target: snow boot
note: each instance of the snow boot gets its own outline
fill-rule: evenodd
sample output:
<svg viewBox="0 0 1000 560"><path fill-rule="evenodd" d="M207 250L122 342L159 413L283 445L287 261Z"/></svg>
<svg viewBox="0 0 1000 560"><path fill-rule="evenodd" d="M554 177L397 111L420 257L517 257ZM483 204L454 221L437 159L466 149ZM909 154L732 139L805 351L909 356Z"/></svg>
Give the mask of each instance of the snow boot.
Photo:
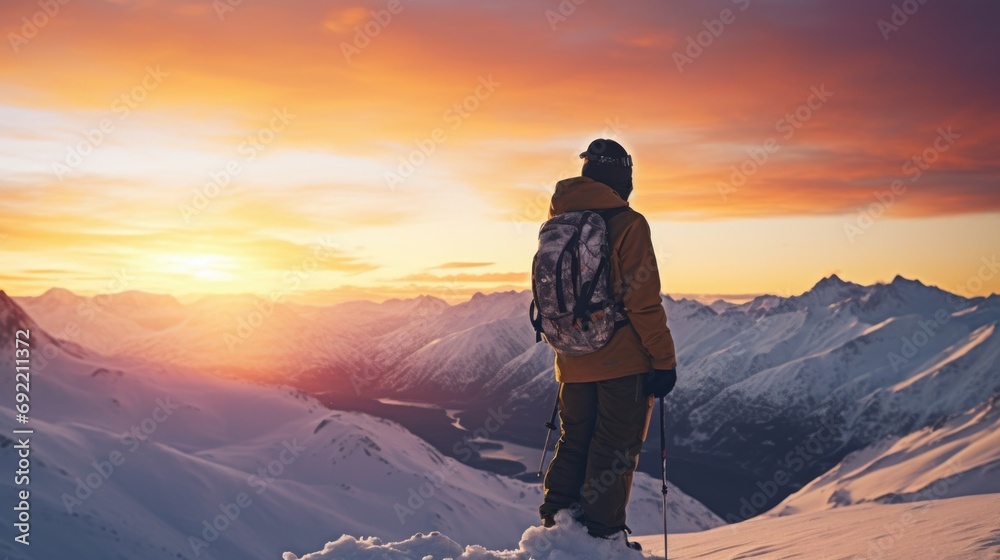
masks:
<svg viewBox="0 0 1000 560"><path fill-rule="evenodd" d="M620 540L624 541L624 545L631 550L640 551L642 550L641 544L637 542L632 542L628 540L628 536L631 532L627 525L622 527L620 531L616 531L612 533L604 535L589 533L591 537L600 538L606 540L616 541Z"/></svg>

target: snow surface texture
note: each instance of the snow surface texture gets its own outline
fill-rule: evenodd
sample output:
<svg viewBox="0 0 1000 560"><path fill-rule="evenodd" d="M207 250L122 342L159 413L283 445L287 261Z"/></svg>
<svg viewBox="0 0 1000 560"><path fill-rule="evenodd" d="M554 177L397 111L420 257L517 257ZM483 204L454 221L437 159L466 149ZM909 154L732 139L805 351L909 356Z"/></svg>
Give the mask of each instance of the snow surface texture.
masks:
<svg viewBox="0 0 1000 560"><path fill-rule="evenodd" d="M826 511L775 518L759 518L702 532L670 536L670 556L672 560L713 560L786 558L831 559L861 558L886 560L928 558L939 560L988 560L1000 558L1000 493L907 504L867 504ZM400 542L387 543L376 539L357 539L347 536L327 544L323 550L300 556L287 552L282 560L626 560L663 556L662 535L651 535L633 538L644 546L643 553L627 550L621 541L601 542L589 537L583 527L563 518L555 527L548 529L537 527L525 531L518 549L505 551L488 550L478 546L462 547L442 534L418 535Z"/></svg>
<svg viewBox="0 0 1000 560"><path fill-rule="evenodd" d="M30 327L33 352L55 349L52 360L33 362L31 426L44 444L33 449L31 480L34 542L30 550L7 539L0 541L0 558L23 559L73 558L77 560L197 558L201 560L274 559L295 546L314 550L339 534L373 534L388 539L403 539L417 532L444 531L461 543L510 548L526 528L538 523L539 486L477 470L442 454L396 423L365 414L331 411L295 391L216 377L197 370L121 357L108 358L51 337L0 291L0 363L11 363L14 346L10 338L16 328ZM637 530L654 531L661 516L659 482L645 475L637 477L628 519ZM680 530L702 530L720 525L722 520L675 488L671 490L670 517ZM241 493L252 501L216 535L205 532L205 523L216 521ZM0 435L0 462L13 466L16 452L8 438ZM0 421L14 426L12 399L0 404ZM0 479L0 496L14 496L13 476ZM13 376L1 376L0 387L5 394L13 393ZM193 549L190 537L202 539L207 546ZM110 465L113 452L120 464Z"/></svg>
<svg viewBox="0 0 1000 560"><path fill-rule="evenodd" d="M344 536L334 542L327 543L323 550L299 557L288 551L283 556L283 560L517 560L640 560L646 557L641 553L627 549L622 538L605 540L590 537L584 526L573 521L567 512L561 512L556 516L557 524L552 528L534 527L525 530L517 550L498 551L488 550L480 546L463 547L447 537L437 532L427 535L419 534L400 542L385 543L378 539Z"/></svg>
<svg viewBox="0 0 1000 560"><path fill-rule="evenodd" d="M670 536L670 560L795 559L822 560L1000 560L1000 493L902 504L864 504L818 512L768 518L761 517L700 533ZM637 538L648 554L662 558L662 536L651 535Z"/></svg>
<svg viewBox="0 0 1000 560"><path fill-rule="evenodd" d="M865 502L895 503L947 498L975 494L1000 493L1000 396L973 409L903 437L888 438L882 442L850 454L837 466L809 483L765 515L777 516L816 511Z"/></svg>

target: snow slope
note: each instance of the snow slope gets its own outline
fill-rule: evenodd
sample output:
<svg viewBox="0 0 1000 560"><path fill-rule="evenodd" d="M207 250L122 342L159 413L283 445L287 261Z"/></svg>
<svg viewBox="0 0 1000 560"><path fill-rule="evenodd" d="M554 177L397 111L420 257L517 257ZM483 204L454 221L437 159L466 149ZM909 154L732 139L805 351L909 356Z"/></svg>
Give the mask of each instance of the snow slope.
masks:
<svg viewBox="0 0 1000 560"><path fill-rule="evenodd" d="M33 362L31 427L42 444L34 448L31 478L34 559L68 557L83 560L117 558L156 560L171 558L244 559L277 558L282 551L298 547L319 548L328 539L342 533L375 535L396 540L420 531L443 530L463 543L482 543L491 547L514 546L518 535L537 521L540 487L480 471L441 454L398 424L364 414L330 411L297 391L222 378L179 366L163 366L125 357L111 358L51 338L7 296L0 291L0 356L5 364L12 359L10 333L22 325L31 329L34 352L50 346L59 349L46 364ZM643 530L654 530L660 515L659 484L648 477L638 478L629 522ZM721 521L696 502L675 490L677 508L670 510L679 529L696 530L720 525ZM11 441L0 435L0 460L12 466L16 454ZM4 539L0 552L14 559L29 558ZM0 417L8 426L14 423L10 402L0 403ZM12 477L0 481L3 496L13 495ZM11 376L0 377L5 395L13 390ZM209 528L209 523L224 527L220 532Z"/></svg>
<svg viewBox="0 0 1000 560"><path fill-rule="evenodd" d="M894 503L947 498L977 494L1000 493L1000 393L989 401L968 411L902 437L894 437L850 454L837 466L811 482L784 501L767 515L781 516L795 513L819 511L864 502Z"/></svg>
<svg viewBox="0 0 1000 560"><path fill-rule="evenodd" d="M762 517L700 533L670 536L670 560L790 559L830 560L849 559L910 560L919 559L950 560L1000 560L1000 494L981 495L901 504L865 504L824 511L769 518ZM662 558L662 536L651 535L636 538L650 554Z"/></svg>
<svg viewBox="0 0 1000 560"><path fill-rule="evenodd" d="M799 558L815 560L856 558L912 560L918 558L932 558L936 560L986 560L1000 558L1000 493L933 501L891 505L869 504L777 518L759 518L698 533L672 535L669 540L670 558L676 560L792 559ZM602 542L587 537L584 528L564 519L552 529L532 528L525 531L517 548L510 550L491 550L478 546L463 547L440 533L420 534L398 542L344 536L326 544L322 550L300 556L286 551L282 560L634 560L645 558L663 558L663 535L638 536L632 539L643 545L643 553L628 551L621 543Z"/></svg>
<svg viewBox="0 0 1000 560"><path fill-rule="evenodd" d="M893 437L901 437L978 406L1000 390L1000 296L965 298L898 276L892 282L861 286L830 275L799 296L761 296L743 304L712 307L690 299L662 298L678 348L679 382L666 407L674 452L730 474L734 481L757 480L787 466L788 454L813 441L823 429L837 434L819 448L764 510L838 463L847 454ZM109 318L95 320L101 339L119 337L117 352L167 364L192 365L201 370L292 384L311 392L420 400L474 412L495 405L518 412L546 410L555 388L551 349L535 344L526 314L530 293L504 292L477 296L456 306L428 297L380 303L356 302L324 308L281 303L268 306L249 296L207 297L183 308L188 315L175 324L176 303L141 297L146 306L101 304ZM62 328L79 310L60 307L72 294L57 291L25 304L45 310L42 327ZM238 327L258 310L264 317L262 324L243 333ZM677 482L693 491L706 482L695 474ZM710 503L717 513L734 513L734 503ZM513 422L506 437L524 440L525 436ZM138 315L125 332L125 309ZM727 494L736 495L753 489L740 487ZM73 340L85 345L86 335ZM272 363L284 365L276 374Z"/></svg>

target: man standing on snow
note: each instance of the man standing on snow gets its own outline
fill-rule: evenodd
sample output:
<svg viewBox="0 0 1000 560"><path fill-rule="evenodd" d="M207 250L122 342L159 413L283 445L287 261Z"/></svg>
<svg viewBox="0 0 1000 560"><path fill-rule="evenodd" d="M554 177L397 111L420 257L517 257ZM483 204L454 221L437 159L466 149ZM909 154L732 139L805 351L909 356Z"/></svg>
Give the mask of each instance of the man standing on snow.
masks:
<svg viewBox="0 0 1000 560"><path fill-rule="evenodd" d="M647 433L654 400L670 392L676 381L674 344L660 296L660 282L648 222L639 212L629 209L616 212L606 222L613 299L623 303L629 323L617 329L604 346L590 353L575 356L556 353L555 374L561 385L558 399L561 434L544 479L544 501L539 510L544 526L553 526L556 512L567 508L586 525L592 537L623 539L628 546L638 549L638 544L627 542L626 507L639 454ZM633 188L631 158L623 147L613 140L597 139L582 154L582 176L559 181L551 201L549 218L568 212L587 210L597 211L628 207L628 198Z"/></svg>

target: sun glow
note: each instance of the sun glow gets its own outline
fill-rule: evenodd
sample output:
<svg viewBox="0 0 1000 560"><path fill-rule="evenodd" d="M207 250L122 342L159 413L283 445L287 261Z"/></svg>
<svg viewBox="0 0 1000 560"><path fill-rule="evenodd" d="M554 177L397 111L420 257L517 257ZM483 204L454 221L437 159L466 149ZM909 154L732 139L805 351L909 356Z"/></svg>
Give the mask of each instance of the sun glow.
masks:
<svg viewBox="0 0 1000 560"><path fill-rule="evenodd" d="M160 255L155 258L155 268L164 273L187 276L194 279L205 281L226 281L235 279L238 267L235 259L231 256L211 254L174 254L170 255Z"/></svg>
<svg viewBox="0 0 1000 560"><path fill-rule="evenodd" d="M0 49L0 289L15 295L37 295L56 285L83 294L103 293L112 274L127 275L127 289L174 293L272 293L316 303L433 295L456 301L474 293L528 288L530 262L556 181L581 173L579 152L597 136L619 139L634 157L635 189L629 202L650 221L664 292L731 296L801 293L831 272L862 285L903 275L968 296L1000 292L994 257L1000 230L1000 172L995 164L1000 143L1000 82L992 78L995 3L975 3L979 18L939 5L913 19L936 32L893 31L889 46L873 22L886 15L878 3L776 2L750 10L709 48L696 42L716 8L694 0L635 4L588 3L564 21L549 22L532 2L419 2L385 19L385 0L362 2L252 2L220 14L208 2L119 1L75 3L33 38L15 38L10 50ZM38 3L1 2L0 10L15 36ZM678 68L676 54L689 57L690 40L707 53ZM943 130L960 137L945 151L940 143ZM848 49L828 40L841 35L856 38ZM316 244L329 248L326 259L315 259ZM982 38L981 48L967 48L968 37ZM463 261L484 266L440 268Z"/></svg>

